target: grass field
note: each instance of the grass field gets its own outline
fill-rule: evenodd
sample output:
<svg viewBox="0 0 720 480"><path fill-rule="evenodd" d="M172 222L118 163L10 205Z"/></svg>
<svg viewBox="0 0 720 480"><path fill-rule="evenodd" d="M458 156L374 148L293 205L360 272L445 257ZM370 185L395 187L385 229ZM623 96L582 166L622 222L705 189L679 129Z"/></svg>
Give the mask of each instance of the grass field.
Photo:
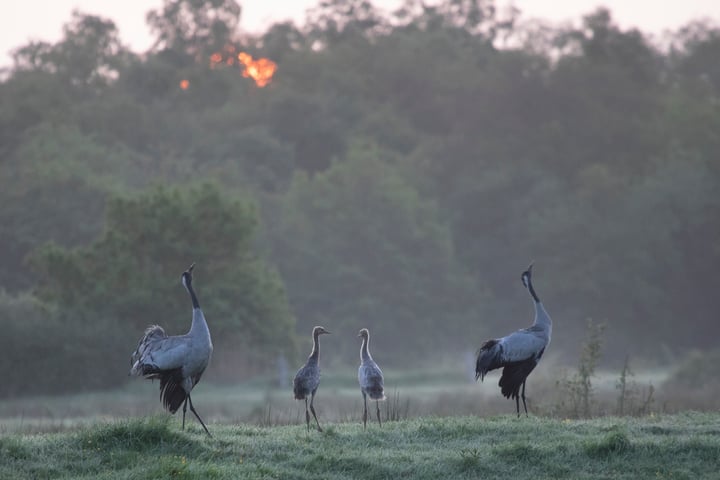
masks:
<svg viewBox="0 0 720 480"><path fill-rule="evenodd" d="M600 373L595 379L593 415L600 417L590 420L568 420L556 379L557 370L548 366L535 372L528 384L530 418L515 418L513 402L502 398L497 387L497 376L476 384L463 369L385 371L388 400L380 405L386 422L381 430L374 421L365 432L360 424L361 398L352 370L325 373L315 405L325 432L305 431L303 403L292 400L290 387L279 387L277 378L267 377L229 386L202 382L193 393L194 403L215 436L209 439L190 415L186 432L180 429L181 415L171 416L161 410L157 383L138 380L111 391L0 400L0 479L90 478L198 478L367 479L522 478L720 478L720 418L717 394L679 396L660 388L648 416L613 418L617 396L615 372ZM648 372L636 378L641 385L662 384L663 373ZM700 409L707 413L673 413Z"/></svg>
<svg viewBox="0 0 720 480"><path fill-rule="evenodd" d="M135 379L117 390L99 392L82 392L57 396L39 396L0 400L0 434L17 433L47 433L67 431L102 421L117 420L132 417L159 415L163 413L159 399L158 383ZM409 419L433 416L491 416L513 413L515 408L514 402L502 397L497 386L498 375L493 373L482 383L476 383L470 374L461 368L446 368L435 371L385 370L387 402L382 404L383 415L391 419ZM284 389L278 386L278 379L270 376L234 385L223 385L201 382L193 392L193 403L206 421L214 423L266 426L296 425L304 422L304 405L293 399L289 378ZM362 398L357 386L356 369L325 372L315 404L321 422L359 422L362 410ZM566 417L567 413L557 407L561 400L552 368L541 365L528 382L527 390L529 411L539 416ZM614 386L615 372L595 378L595 413L599 416L615 413L617 392ZM670 401L659 391L652 412L669 413L681 410L715 411L719 405L710 401L718 396L707 395L704 402ZM662 378L654 373L641 377L642 382L662 383Z"/></svg>
<svg viewBox="0 0 720 480"><path fill-rule="evenodd" d="M267 427L221 424L210 424L214 437L209 439L194 420L181 432L178 418L162 415L94 423L68 432L37 434L6 434L0 436L0 478L156 479L161 478L198 479L353 479L534 478L581 478L678 479L720 478L718 463L720 456L720 415L708 413L682 413L634 418L605 417L591 420L569 420L507 415L491 417L428 417L387 423L381 428L374 422L366 431L357 423L325 424L325 432L307 431L304 425Z"/></svg>

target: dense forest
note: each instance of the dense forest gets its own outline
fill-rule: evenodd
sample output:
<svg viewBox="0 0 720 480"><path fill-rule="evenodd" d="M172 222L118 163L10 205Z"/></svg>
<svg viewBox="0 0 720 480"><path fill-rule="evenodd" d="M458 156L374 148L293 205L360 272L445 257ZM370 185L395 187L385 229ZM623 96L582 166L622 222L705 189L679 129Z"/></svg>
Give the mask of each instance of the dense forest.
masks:
<svg viewBox="0 0 720 480"><path fill-rule="evenodd" d="M358 328L369 327L385 364L401 367L473 351L483 340L529 324L533 308L519 275L534 259L536 288L556 324L551 349L558 355L574 355L588 318L606 323L606 361L620 363L627 353L661 363L695 349L716 347L720 248L720 26L698 20L656 41L641 31L619 29L608 10L591 11L573 28L524 21L521 12L498 12L492 0L445 0L432 6L409 0L397 12L383 13L366 0L323 0L300 25L280 23L253 37L238 30L241 6L233 0L168 0L146 16L157 42L147 53L129 51L112 20L75 12L57 43L34 42L18 47L0 80L0 346L4 380L0 396L115 386L125 382L129 355L147 324L161 323L174 335L190 325L190 303L180 283L180 272L196 261L195 286L214 335L215 359L208 375L234 381L271 368L280 354L295 362L307 353L311 326L321 323L335 334L322 353L329 363L355 364ZM268 85L259 86L236 59L239 52L271 60L277 67Z"/></svg>

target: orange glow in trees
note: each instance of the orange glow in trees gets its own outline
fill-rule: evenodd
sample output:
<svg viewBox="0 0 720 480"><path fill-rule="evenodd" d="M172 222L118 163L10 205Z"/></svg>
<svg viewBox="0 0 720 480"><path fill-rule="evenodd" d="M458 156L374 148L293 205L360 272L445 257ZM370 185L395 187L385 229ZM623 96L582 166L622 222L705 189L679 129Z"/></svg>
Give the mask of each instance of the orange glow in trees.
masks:
<svg viewBox="0 0 720 480"><path fill-rule="evenodd" d="M238 55L238 60L245 67L242 73L243 77L252 78L258 87L263 87L270 83L278 65L274 62L266 58L260 58L256 60L253 60L252 56L244 52L240 52Z"/></svg>

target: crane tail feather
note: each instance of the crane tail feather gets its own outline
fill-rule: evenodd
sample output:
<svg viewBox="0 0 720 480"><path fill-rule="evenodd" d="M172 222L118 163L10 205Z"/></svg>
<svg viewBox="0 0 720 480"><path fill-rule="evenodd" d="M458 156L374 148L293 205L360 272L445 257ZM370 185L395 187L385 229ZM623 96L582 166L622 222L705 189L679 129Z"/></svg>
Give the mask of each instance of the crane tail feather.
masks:
<svg viewBox="0 0 720 480"><path fill-rule="evenodd" d="M521 386L538 363L537 359L534 357L523 361L510 363L505 365L502 375L499 381L499 385L503 396L514 399L518 397Z"/></svg>
<svg viewBox="0 0 720 480"><path fill-rule="evenodd" d="M188 395L182 385L183 379L181 369L172 370L157 372L155 378L160 378L160 395L162 403L165 409L174 414L183 403Z"/></svg>
<svg viewBox="0 0 720 480"><path fill-rule="evenodd" d="M475 377L476 381L479 379L484 381L484 376L490 371L499 368L503 366L502 361L502 347L497 339L492 339L485 342L478 351L477 355Z"/></svg>
<svg viewBox="0 0 720 480"><path fill-rule="evenodd" d="M381 401L386 399L383 386L370 386L363 389L370 399Z"/></svg>
<svg viewBox="0 0 720 480"><path fill-rule="evenodd" d="M152 372L153 365L149 355L155 345L168 337L163 328L157 325L151 325L146 330L143 336L138 343L136 350L132 353L130 362L132 367L128 375L141 376L145 376L148 378L159 378L148 375L158 372Z"/></svg>

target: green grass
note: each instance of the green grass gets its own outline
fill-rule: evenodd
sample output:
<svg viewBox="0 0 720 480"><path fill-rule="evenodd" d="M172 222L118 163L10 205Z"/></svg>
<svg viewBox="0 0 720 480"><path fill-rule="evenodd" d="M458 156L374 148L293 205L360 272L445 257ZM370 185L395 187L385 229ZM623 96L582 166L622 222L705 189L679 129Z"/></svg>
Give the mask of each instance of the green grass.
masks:
<svg viewBox="0 0 720 480"><path fill-rule="evenodd" d="M473 417L428 417L387 423L381 429L374 422L366 431L357 423L326 423L324 432L307 432L304 425L267 427L221 424L209 424L215 438L208 438L194 419L181 432L178 418L165 415L98 423L62 433L0 435L0 478L154 479L159 478L197 479L274 478L292 479L503 478L572 478L670 478L675 479L718 478L717 461L720 456L720 413L684 413L637 418L605 418L577 421L534 417L517 419L512 415L485 418Z"/></svg>
<svg viewBox="0 0 720 480"><path fill-rule="evenodd" d="M117 389L99 392L81 392L54 396L48 395L0 399L0 433L50 433L88 426L98 421L161 414L163 410L159 398L157 382L133 379ZM499 374L493 372L483 383L475 382L461 364L427 371L385 369L385 387L389 401L383 405L383 414L395 419L405 419L434 416L489 416L509 414L515 410L514 402L503 398L497 386ZM304 404L293 399L290 377L281 388L276 377L269 375L231 385L221 385L203 381L193 392L194 404L205 420L217 423L241 423L262 426L293 425L304 419ZM321 422L358 422L362 411L362 397L357 384L355 368L326 368L315 404ZM568 416L559 405L560 399L553 368L541 364L528 383L528 405L530 412L539 416ZM717 392L710 392L702 398L689 390L682 401L673 401L661 388L655 395L654 413L670 413L687 410L718 411ZM599 376L594 386L596 397L594 415L608 415L616 412L617 396L614 373ZM653 381L657 386L663 380L653 376Z"/></svg>

